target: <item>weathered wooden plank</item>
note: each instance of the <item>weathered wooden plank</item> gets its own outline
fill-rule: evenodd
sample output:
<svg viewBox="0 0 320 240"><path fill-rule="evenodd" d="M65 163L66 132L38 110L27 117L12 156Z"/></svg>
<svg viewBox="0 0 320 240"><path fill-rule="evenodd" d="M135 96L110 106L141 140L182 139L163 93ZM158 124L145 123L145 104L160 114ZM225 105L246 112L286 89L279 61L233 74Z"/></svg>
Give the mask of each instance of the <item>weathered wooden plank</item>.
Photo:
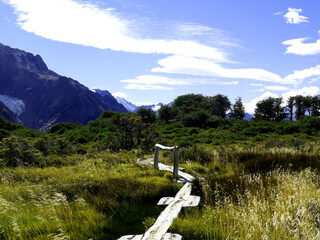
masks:
<svg viewBox="0 0 320 240"><path fill-rule="evenodd" d="M179 168L178 170L179 160L179 152L178 147L175 147L174 150L174 163L173 174L173 178L176 179L178 178L178 174Z"/></svg>
<svg viewBox="0 0 320 240"><path fill-rule="evenodd" d="M181 240L182 238L182 236L178 234L176 234L166 233L163 239L164 240Z"/></svg>
<svg viewBox="0 0 320 240"><path fill-rule="evenodd" d="M175 198L173 197L164 197L162 198L161 198L157 204L158 205L168 205L172 202L173 202Z"/></svg>
<svg viewBox="0 0 320 240"><path fill-rule="evenodd" d="M166 233L163 238L163 240L182 240L182 236L178 234ZM143 236L144 235L127 235L125 236L124 236L118 239L119 240L141 240Z"/></svg>
<svg viewBox="0 0 320 240"><path fill-rule="evenodd" d="M143 236L144 235L125 235L127 236L123 236L117 240L141 240Z"/></svg>
<svg viewBox="0 0 320 240"><path fill-rule="evenodd" d="M174 234L166 233L170 227L173 221L178 215L182 207L197 206L200 201L200 197L196 196L191 196L191 189L192 185L191 183L195 178L191 175L186 173L179 170L177 161L179 157L178 152L178 147L166 147L156 143L156 147L154 161L149 163L154 164L154 168L156 169L168 171L172 173L175 171L174 176L180 175L186 184L182 187L176 195L175 198L171 197L164 197L159 200L158 205L168 205L160 215L153 226L143 235L127 235L120 238L117 240L181 240L182 236L178 234ZM159 158L159 148L171 150L174 149L175 151L175 163L174 167L163 164L158 162ZM147 162L151 159L145 159L141 161Z"/></svg>
<svg viewBox="0 0 320 240"><path fill-rule="evenodd" d="M172 150L176 148L178 146L170 147L164 146L160 144L156 144L155 146L157 149L157 147L162 149L165 150Z"/></svg>
<svg viewBox="0 0 320 240"><path fill-rule="evenodd" d="M195 196L191 195L183 205L183 207L194 207L198 206L200 201L200 197L199 196Z"/></svg>
<svg viewBox="0 0 320 240"><path fill-rule="evenodd" d="M185 182L192 182L195 178L191 175L187 173L183 172L179 170L178 173L178 175L186 180ZM160 163L158 163L159 170L163 170L173 173L173 168L172 166L168 166L164 164Z"/></svg>
<svg viewBox="0 0 320 240"><path fill-rule="evenodd" d="M183 207L194 207L198 206L200 201L200 197L199 196L195 196L191 195L185 202L183 205ZM157 204L158 206L165 205L169 205L171 203L176 199L172 197L162 197Z"/></svg>
<svg viewBox="0 0 320 240"><path fill-rule="evenodd" d="M144 235L142 239L143 240L161 240L161 238L163 238L167 231L170 227L173 221L178 215L183 205L189 197L191 193L191 187L192 187L191 183L186 183L179 191L176 195L174 201L170 203L160 215L153 226L149 228L149 229Z"/></svg>
<svg viewBox="0 0 320 240"><path fill-rule="evenodd" d="M155 150L154 159L154 169L160 170L159 169L158 163L159 161L159 147L156 146Z"/></svg>

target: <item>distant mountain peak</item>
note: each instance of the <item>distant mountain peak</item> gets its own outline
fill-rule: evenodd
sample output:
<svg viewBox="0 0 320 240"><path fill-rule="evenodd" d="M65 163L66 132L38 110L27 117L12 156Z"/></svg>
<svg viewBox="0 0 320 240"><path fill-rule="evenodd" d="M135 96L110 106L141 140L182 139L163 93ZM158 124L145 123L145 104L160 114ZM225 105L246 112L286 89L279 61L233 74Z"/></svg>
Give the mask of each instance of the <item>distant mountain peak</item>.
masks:
<svg viewBox="0 0 320 240"><path fill-rule="evenodd" d="M96 89L92 89L90 90L96 93L97 93L103 97L106 96L112 96L112 95L109 91L105 90Z"/></svg>
<svg viewBox="0 0 320 240"><path fill-rule="evenodd" d="M13 56L15 58L16 62L16 66L20 68L24 68L29 71L34 72L42 72L40 73L48 72L49 70L47 66L43 60L40 55L34 55L31 53L29 53L19 49L12 48L3 44L0 44L0 57L9 60L13 61L13 59L9 59Z"/></svg>
<svg viewBox="0 0 320 240"><path fill-rule="evenodd" d="M116 100L121 104L130 112L135 112L139 109L142 108L151 109L156 112L165 104L162 103L148 105L144 105L138 106L132 103L125 99L120 97L116 97Z"/></svg>
<svg viewBox="0 0 320 240"><path fill-rule="evenodd" d="M134 112L136 111L138 107L134 104L130 102L125 99L120 97L116 97L116 99L118 102L119 103L123 105L129 112Z"/></svg>

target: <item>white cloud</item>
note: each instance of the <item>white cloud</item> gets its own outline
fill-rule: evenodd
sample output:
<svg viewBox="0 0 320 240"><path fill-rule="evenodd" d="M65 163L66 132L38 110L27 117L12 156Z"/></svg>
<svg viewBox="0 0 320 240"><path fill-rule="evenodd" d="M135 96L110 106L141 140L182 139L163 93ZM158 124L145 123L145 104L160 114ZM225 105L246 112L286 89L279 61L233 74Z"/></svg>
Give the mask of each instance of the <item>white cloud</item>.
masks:
<svg viewBox="0 0 320 240"><path fill-rule="evenodd" d="M287 21L287 23L292 24L299 24L305 22L309 22L307 17L300 15L300 14L302 11L302 9L297 9L289 7L288 10L288 11L284 16L284 17Z"/></svg>
<svg viewBox="0 0 320 240"><path fill-rule="evenodd" d="M13 7L18 15L18 23L22 29L42 37L58 41L91 46L102 49L110 49L116 51L121 51L137 53L176 54L187 56L206 58L219 62L228 62L224 52L216 48L201 44L196 41L171 40L163 39L155 39L136 37L137 33L131 32L131 29L135 29L138 23L132 20L127 20L113 9L101 9L89 3L83 4L73 0L4 0Z"/></svg>
<svg viewBox="0 0 320 240"><path fill-rule="evenodd" d="M139 90L172 90L174 89L170 87L166 87L158 85L141 84L129 84L123 88L126 88L124 89Z"/></svg>
<svg viewBox="0 0 320 240"><path fill-rule="evenodd" d="M282 96L285 102L291 96L295 96L299 95L306 96L313 96L319 94L320 90L319 87L314 87L314 86L312 87L305 87L301 89L297 90L290 91L283 94L282 95Z"/></svg>
<svg viewBox="0 0 320 240"><path fill-rule="evenodd" d="M273 14L274 16L281 15L283 13L281 12L277 12Z"/></svg>
<svg viewBox="0 0 320 240"><path fill-rule="evenodd" d="M190 79L172 79L167 77L152 75L140 75L142 76L138 76L134 79L130 79L122 80L120 81L123 82L134 84L141 84L156 85L160 84L169 85L186 85L195 84L193 83L195 82Z"/></svg>
<svg viewBox="0 0 320 240"><path fill-rule="evenodd" d="M224 86L225 85L238 85L239 82L237 81L232 81L230 82L222 82Z"/></svg>
<svg viewBox="0 0 320 240"><path fill-rule="evenodd" d="M283 105L285 105L289 97L292 96L302 95L303 96L312 96L316 95L320 93L320 91L319 87L304 87L304 88L296 90L289 91L281 95L281 96L283 100ZM260 101L268 98L271 97L275 98L280 97L279 95L269 92L265 92L260 96L247 103L243 103L247 113L253 114L256 107L256 104Z"/></svg>
<svg viewBox="0 0 320 240"><path fill-rule="evenodd" d="M128 89L145 90L155 90L155 88L161 90L171 90L174 88L170 87L162 87L162 85L169 85L173 86L186 85L209 84L220 85L236 85L240 82L236 81L222 81L217 79L211 78L172 78L163 76L151 75L140 75L142 76L138 76L133 79L129 79L121 80L121 82L130 83L124 88Z"/></svg>
<svg viewBox="0 0 320 240"><path fill-rule="evenodd" d="M297 82L283 79L278 75L268 71L261 69L252 68L246 69L230 69L224 68L218 64L214 62L207 60L191 57L179 56L175 55L159 60L158 63L161 67L156 67L151 70L153 72L169 73L180 74L185 74L198 76L211 77L217 77L237 79L241 78L246 79L250 79L271 82L286 84L293 84Z"/></svg>
<svg viewBox="0 0 320 240"><path fill-rule="evenodd" d="M296 38L298 39L294 39L288 40L283 42L284 45L290 45L287 48L285 53L289 53L303 56L307 55L311 55L320 54L320 39L319 39L314 43L305 43L303 42L309 38Z"/></svg>
<svg viewBox="0 0 320 240"><path fill-rule="evenodd" d="M256 104L260 101L261 101L270 97L278 97L277 95L270 92L266 92L264 93L260 96L254 99L250 102L246 103L243 104L245 108L246 112L247 112L251 114L253 114L256 107Z"/></svg>
<svg viewBox="0 0 320 240"><path fill-rule="evenodd" d="M310 82L309 80L308 82L310 85L315 83L319 81L320 80L320 76L314 78L311 78Z"/></svg>
<svg viewBox="0 0 320 240"><path fill-rule="evenodd" d="M114 92L116 93L112 93L113 97L127 98L127 94L122 92Z"/></svg>
<svg viewBox="0 0 320 240"><path fill-rule="evenodd" d="M297 70L292 73L294 74L289 74L285 79L289 81L294 81L301 82L306 79L312 77L316 76L320 76L320 65L316 65L315 67L307 68L309 69Z"/></svg>
<svg viewBox="0 0 320 240"><path fill-rule="evenodd" d="M256 90L252 90L249 92L264 92L266 90L263 88L261 88Z"/></svg>
<svg viewBox="0 0 320 240"><path fill-rule="evenodd" d="M280 91L291 90L289 88L281 86L266 86L265 89L270 90L276 91Z"/></svg>
<svg viewBox="0 0 320 240"><path fill-rule="evenodd" d="M265 85L261 84L252 83L248 85L253 86L261 87Z"/></svg>

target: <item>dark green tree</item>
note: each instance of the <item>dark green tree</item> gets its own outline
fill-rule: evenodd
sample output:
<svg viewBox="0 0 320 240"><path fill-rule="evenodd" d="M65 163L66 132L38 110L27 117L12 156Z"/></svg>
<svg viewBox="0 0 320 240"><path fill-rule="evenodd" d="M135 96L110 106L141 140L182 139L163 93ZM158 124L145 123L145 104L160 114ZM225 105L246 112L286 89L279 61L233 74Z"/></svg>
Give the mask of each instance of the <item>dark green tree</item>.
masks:
<svg viewBox="0 0 320 240"><path fill-rule="evenodd" d="M150 123L150 124L154 123L156 119L156 115L154 111L152 109L140 108L139 108L137 112L138 116L141 116L142 121L144 122L142 123Z"/></svg>
<svg viewBox="0 0 320 240"><path fill-rule="evenodd" d="M200 110L188 114L182 118L182 122L185 127L197 127L204 128L206 125L207 120L210 118L210 114L206 111L202 110Z"/></svg>
<svg viewBox="0 0 320 240"><path fill-rule="evenodd" d="M272 98L270 97L266 99L258 102L256 106L255 113L255 119L259 120L274 121L279 122L286 118L285 107L282 106L282 98Z"/></svg>
<svg viewBox="0 0 320 240"><path fill-rule="evenodd" d="M314 98L313 99L311 108L312 116L320 116L320 95L316 95L312 97Z"/></svg>
<svg viewBox="0 0 320 240"><path fill-rule="evenodd" d="M176 98L172 107L177 110L177 111L180 116L178 117L183 117L184 115L198 110L202 108L205 108L206 103L206 99L203 95L199 94L186 94L188 95L183 95Z"/></svg>
<svg viewBox="0 0 320 240"><path fill-rule="evenodd" d="M301 120L304 115L305 115L306 109L304 102L304 97L302 95L298 95L294 97L296 98L295 99L294 104L296 108L295 115L295 116L297 120Z"/></svg>
<svg viewBox="0 0 320 240"><path fill-rule="evenodd" d="M307 96L303 97L303 103L304 107L306 110L307 113L308 111L308 115L311 116L312 112L312 108L313 100L314 100L312 96Z"/></svg>
<svg viewBox="0 0 320 240"><path fill-rule="evenodd" d="M293 101L295 101L295 97L292 96L290 97L289 98L286 106L289 114L290 121L293 121L294 107L295 102Z"/></svg>
<svg viewBox="0 0 320 240"><path fill-rule="evenodd" d="M226 117L226 112L230 109L231 105L230 101L229 101L228 97L225 96L220 94L215 95L217 96L209 97L208 99L209 107L212 115L224 118Z"/></svg>
<svg viewBox="0 0 320 240"><path fill-rule="evenodd" d="M158 111L158 115L160 120L164 120L167 125L171 119L172 120L173 120L177 114L177 113L174 108L167 105L163 105Z"/></svg>
<svg viewBox="0 0 320 240"><path fill-rule="evenodd" d="M236 102L232 105L231 112L231 118L239 119L243 119L245 115L245 109L243 105L241 97L239 97L234 101Z"/></svg>

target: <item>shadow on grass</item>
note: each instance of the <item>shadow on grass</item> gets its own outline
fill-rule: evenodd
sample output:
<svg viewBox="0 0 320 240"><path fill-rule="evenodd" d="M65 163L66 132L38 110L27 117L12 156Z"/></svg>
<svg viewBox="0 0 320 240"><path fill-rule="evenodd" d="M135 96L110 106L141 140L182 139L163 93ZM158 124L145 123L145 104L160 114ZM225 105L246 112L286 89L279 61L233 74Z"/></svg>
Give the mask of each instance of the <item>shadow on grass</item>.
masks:
<svg viewBox="0 0 320 240"><path fill-rule="evenodd" d="M164 209L164 207L160 207L155 204L157 203L139 203L139 204L127 206L121 209L118 214L113 216L111 220L111 229L105 229L106 231L101 239L117 239L125 235L134 235L143 234L147 230L145 224L146 220L152 219L156 220L157 218Z"/></svg>

